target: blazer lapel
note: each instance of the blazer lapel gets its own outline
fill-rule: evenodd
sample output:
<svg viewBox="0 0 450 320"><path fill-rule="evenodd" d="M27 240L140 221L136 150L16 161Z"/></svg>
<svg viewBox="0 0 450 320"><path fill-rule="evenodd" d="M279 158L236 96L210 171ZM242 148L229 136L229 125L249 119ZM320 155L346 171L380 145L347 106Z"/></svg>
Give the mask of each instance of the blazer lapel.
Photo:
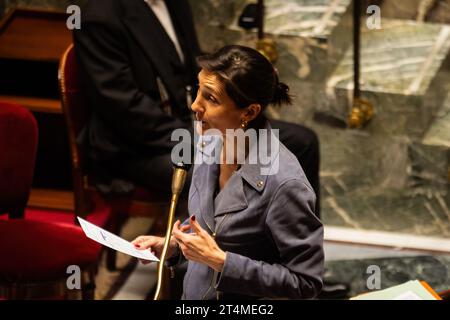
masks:
<svg viewBox="0 0 450 320"><path fill-rule="evenodd" d="M242 177L236 172L227 182L225 186L222 190L220 195L221 199L219 203L214 212L214 216L217 217L221 215L240 211L248 207L248 203L244 193L243 182Z"/></svg>
<svg viewBox="0 0 450 320"><path fill-rule="evenodd" d="M130 3L122 6L126 11L122 20L125 25L129 30L132 36L135 40L142 48L144 53L152 63L158 74L161 78L170 96L175 99L177 91L172 85L176 82L169 71L164 67L168 62L174 64L170 58L174 55L170 53L170 49L174 51L177 58L176 49L160 45L166 43L173 47L172 42L166 33L153 12L143 0L122 0Z"/></svg>
<svg viewBox="0 0 450 320"><path fill-rule="evenodd" d="M190 8L189 4L185 1L175 0L165 0L168 9L171 15L173 24L176 30L180 44L183 50L185 57L185 63L189 65L195 73L196 76L198 69L197 64L195 60L196 56L200 55L200 50L196 34L196 30L193 28L194 24L192 20L192 16L190 12Z"/></svg>
<svg viewBox="0 0 450 320"><path fill-rule="evenodd" d="M248 203L244 191L242 177L238 174L233 175L227 183L225 187L221 192L221 196L222 198L217 208L214 208L214 192L219 172L219 164L202 164L197 170L193 180L200 202L200 213L202 220L200 223L204 229L208 230L212 233L215 229L215 218L224 214L232 213L240 211L248 207Z"/></svg>
<svg viewBox="0 0 450 320"><path fill-rule="evenodd" d="M215 218L225 213L237 212L248 207L248 203L244 192L243 179L239 173L237 172L231 177L220 194L221 200L217 208L215 208L214 201L214 193L219 175L220 167L219 163L222 145L222 140L214 136L202 136L197 145L197 149L195 163L200 164L194 174L192 180L199 196L201 212L202 217L211 232L214 232L215 224Z"/></svg>
<svg viewBox="0 0 450 320"><path fill-rule="evenodd" d="M210 165L205 163L200 165L196 171L195 175L192 179L194 183L200 201L200 213L201 219L199 219L199 222L205 230L212 234L215 229L215 224L213 208L214 208L214 196L215 184L217 180L219 167L217 164L212 164Z"/></svg>

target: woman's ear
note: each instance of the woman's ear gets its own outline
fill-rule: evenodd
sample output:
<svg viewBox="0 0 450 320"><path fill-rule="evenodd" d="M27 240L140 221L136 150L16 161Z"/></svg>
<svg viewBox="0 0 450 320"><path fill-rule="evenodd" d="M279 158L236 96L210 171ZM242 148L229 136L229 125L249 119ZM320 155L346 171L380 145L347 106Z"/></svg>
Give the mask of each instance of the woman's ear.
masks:
<svg viewBox="0 0 450 320"><path fill-rule="evenodd" d="M246 109L243 120L244 120L247 122L249 122L253 120L261 113L262 109L260 104L250 104Z"/></svg>

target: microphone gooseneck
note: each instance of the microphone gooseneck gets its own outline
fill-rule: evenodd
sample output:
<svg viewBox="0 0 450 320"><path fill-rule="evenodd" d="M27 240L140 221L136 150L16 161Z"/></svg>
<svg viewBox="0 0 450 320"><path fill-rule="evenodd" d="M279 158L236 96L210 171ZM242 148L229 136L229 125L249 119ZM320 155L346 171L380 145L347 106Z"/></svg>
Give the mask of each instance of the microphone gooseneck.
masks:
<svg viewBox="0 0 450 320"><path fill-rule="evenodd" d="M190 164L180 163L176 163L174 167L172 179L172 194L168 218L165 239L163 249L158 266L157 288L154 296L154 300L159 300L160 297L163 279L163 273L164 263L166 259L168 249L173 228L173 222L176 209L179 197L183 189L185 182L187 173L191 166Z"/></svg>

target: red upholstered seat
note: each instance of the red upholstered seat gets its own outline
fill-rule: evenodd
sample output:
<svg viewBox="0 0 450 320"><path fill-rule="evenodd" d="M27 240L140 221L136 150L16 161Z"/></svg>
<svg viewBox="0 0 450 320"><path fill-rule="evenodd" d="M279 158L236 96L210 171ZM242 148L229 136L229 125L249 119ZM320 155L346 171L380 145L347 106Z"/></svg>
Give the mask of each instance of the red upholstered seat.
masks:
<svg viewBox="0 0 450 320"><path fill-rule="evenodd" d="M9 299L85 298L90 299L94 298L95 281L94 277L101 246L86 237L80 227L76 226L73 213L55 214L40 212L41 220L27 219L10 219L23 217L31 186L33 175L38 133L36 122L32 114L22 106L11 104L0 103L0 214L9 212L9 220L7 215L1 215L0 228L0 296ZM68 276L67 269L71 265L76 265L80 267L80 280L81 290L69 290L65 284ZM105 210L96 210L97 216L104 220ZM70 216L70 223L55 222L56 218L61 220ZM37 219L39 215L34 212L33 216ZM33 212L28 211L27 216Z"/></svg>
<svg viewBox="0 0 450 320"><path fill-rule="evenodd" d="M73 224L23 220L18 220L0 221L0 258L0 282L44 282L67 277L67 267L71 265L77 265L83 270L97 261L102 247L97 243L87 238L81 228Z"/></svg>
<svg viewBox="0 0 450 320"><path fill-rule="evenodd" d="M0 101L0 203L0 214L7 213L18 218L23 215L23 211L26 206L33 177L35 157L36 153L38 135L36 122L32 114L26 109L19 105Z"/></svg>
<svg viewBox="0 0 450 320"><path fill-rule="evenodd" d="M28 220L39 221L53 222L74 224L74 213L65 211L57 210L46 209L30 208L26 208L24 218ZM96 209L92 213L85 217L86 220L96 225L101 226L106 226L110 217L110 208L104 204L103 206L97 205ZM9 219L7 215L0 215L0 220L7 220Z"/></svg>

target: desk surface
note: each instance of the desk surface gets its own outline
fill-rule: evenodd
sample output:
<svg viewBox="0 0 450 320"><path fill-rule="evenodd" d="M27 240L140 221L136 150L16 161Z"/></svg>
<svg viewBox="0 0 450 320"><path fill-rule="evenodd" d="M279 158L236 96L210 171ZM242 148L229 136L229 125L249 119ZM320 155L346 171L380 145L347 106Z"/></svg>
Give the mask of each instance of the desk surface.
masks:
<svg viewBox="0 0 450 320"><path fill-rule="evenodd" d="M67 14L62 12L20 9L14 9L0 21L0 58L17 59L39 61L47 61L58 62L64 51L72 41L71 31L67 28L66 24Z"/></svg>
<svg viewBox="0 0 450 320"><path fill-rule="evenodd" d="M63 12L44 10L32 10L28 9L14 8L0 21L0 59L9 59L31 61L43 61L58 64L61 56L72 41L72 36L66 25L67 14ZM25 94L21 96L14 94L5 93L0 96L0 100L19 103L35 112L54 113L62 113L61 103L58 97L48 98L30 97Z"/></svg>

